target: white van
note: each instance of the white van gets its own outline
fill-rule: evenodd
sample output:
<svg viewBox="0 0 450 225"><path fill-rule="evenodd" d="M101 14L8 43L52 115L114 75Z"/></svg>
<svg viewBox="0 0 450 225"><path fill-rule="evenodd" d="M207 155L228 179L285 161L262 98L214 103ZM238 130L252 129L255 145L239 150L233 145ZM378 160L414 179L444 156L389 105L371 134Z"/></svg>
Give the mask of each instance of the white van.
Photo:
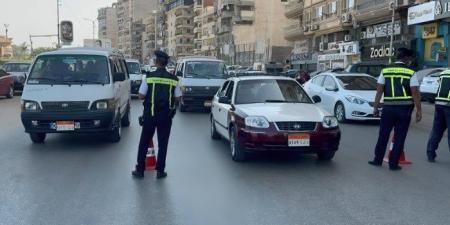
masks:
<svg viewBox="0 0 450 225"><path fill-rule="evenodd" d="M96 49L84 48L68 48L50 52L44 53L37 56L33 63L26 81L21 100L22 108L21 118L26 132L30 134L31 140L36 143L43 143L47 133L89 132L93 133L106 132L111 142L118 142L121 137L121 127L127 127L130 123L130 82L126 63L122 54L115 50L100 48Z"/></svg>
<svg viewBox="0 0 450 225"><path fill-rule="evenodd" d="M182 91L182 95L180 103L180 111L184 112L188 109L209 109L212 104L212 99L224 82L228 75L226 69L225 63L222 61L212 57L191 56L182 58L177 61L176 74L180 81L180 86Z"/></svg>
<svg viewBox="0 0 450 225"><path fill-rule="evenodd" d="M140 62L138 60L132 59L126 59L126 62L128 70L130 76L131 88L131 94L137 95L139 93L139 89L143 79L143 74L144 76L143 69L145 68L141 68Z"/></svg>

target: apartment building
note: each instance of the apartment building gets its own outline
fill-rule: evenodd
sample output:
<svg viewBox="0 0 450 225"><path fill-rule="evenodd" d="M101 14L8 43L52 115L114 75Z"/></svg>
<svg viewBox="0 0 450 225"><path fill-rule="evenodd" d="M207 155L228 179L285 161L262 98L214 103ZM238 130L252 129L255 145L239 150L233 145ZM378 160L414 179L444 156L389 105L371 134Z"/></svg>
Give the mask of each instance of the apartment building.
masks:
<svg viewBox="0 0 450 225"><path fill-rule="evenodd" d="M118 0L117 5L116 11L117 13L117 30L118 32L117 47L125 56L130 57L131 57L131 33L132 23L131 4L132 0Z"/></svg>
<svg viewBox="0 0 450 225"><path fill-rule="evenodd" d="M216 23L216 18L214 8L214 0L194 0L194 15L195 13L194 22L194 54L198 55L211 56L217 56L216 45L216 31L215 27Z"/></svg>
<svg viewBox="0 0 450 225"><path fill-rule="evenodd" d="M218 56L229 63L238 63L244 65L251 65L256 62L268 63L272 61L283 62L288 58L291 48L289 43L283 36L283 28L280 24L285 24L289 21L284 15L285 11L284 4L278 0L217 0L215 7L218 16L216 26L217 36L216 40L219 47L219 51Z"/></svg>
<svg viewBox="0 0 450 225"><path fill-rule="evenodd" d="M186 56L194 54L194 9L193 11L194 1L192 0L174 0L166 2L165 8L165 12L167 28L167 53L174 58Z"/></svg>
<svg viewBox="0 0 450 225"><path fill-rule="evenodd" d="M201 55L202 47L202 32L203 18L202 20L203 14L203 0L194 0L194 10L193 8L194 14L194 31L193 29L194 37L194 54L197 55Z"/></svg>
<svg viewBox="0 0 450 225"><path fill-rule="evenodd" d="M101 39L107 39L111 41L111 45L113 48L117 48L118 35L117 16L116 7L117 9L117 4L113 4L112 7L108 7L100 8L98 11L98 15L97 19L98 21L98 38Z"/></svg>
<svg viewBox="0 0 450 225"><path fill-rule="evenodd" d="M158 23L158 14L154 14L150 16L149 16L143 20L144 28L144 32L142 35L142 57L144 61L148 61L152 56L154 50L159 49L158 42L159 35L158 33L160 29L159 30Z"/></svg>
<svg viewBox="0 0 450 225"><path fill-rule="evenodd" d="M5 36L1 36L0 34L0 58L11 58L13 57L12 40L12 39Z"/></svg>

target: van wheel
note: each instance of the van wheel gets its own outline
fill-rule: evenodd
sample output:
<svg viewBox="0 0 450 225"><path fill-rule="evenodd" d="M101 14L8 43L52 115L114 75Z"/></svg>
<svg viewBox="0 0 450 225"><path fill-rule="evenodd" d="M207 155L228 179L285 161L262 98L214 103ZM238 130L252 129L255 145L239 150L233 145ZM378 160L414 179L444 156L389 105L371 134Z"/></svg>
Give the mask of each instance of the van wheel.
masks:
<svg viewBox="0 0 450 225"><path fill-rule="evenodd" d="M46 137L46 133L31 133L29 134L31 139L33 143L44 143L44 141Z"/></svg>
<svg viewBox="0 0 450 225"><path fill-rule="evenodd" d="M13 98L14 96L14 89L12 85L9 89L9 91L7 95L5 96L8 98Z"/></svg>
<svg viewBox="0 0 450 225"><path fill-rule="evenodd" d="M117 126L109 133L109 138L110 142L115 143L119 142L121 138L121 134L122 130L121 122L117 122Z"/></svg>
<svg viewBox="0 0 450 225"><path fill-rule="evenodd" d="M122 118L121 121L121 126L124 127L129 127L130 125L130 105L128 104L126 113L125 114Z"/></svg>

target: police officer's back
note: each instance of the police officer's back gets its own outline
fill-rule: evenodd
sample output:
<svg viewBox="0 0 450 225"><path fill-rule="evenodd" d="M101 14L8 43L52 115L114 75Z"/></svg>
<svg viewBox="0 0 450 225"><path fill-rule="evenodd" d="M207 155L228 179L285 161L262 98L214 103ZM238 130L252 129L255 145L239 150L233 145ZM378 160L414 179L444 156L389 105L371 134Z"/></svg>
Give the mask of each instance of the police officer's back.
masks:
<svg viewBox="0 0 450 225"><path fill-rule="evenodd" d="M429 139L427 146L427 156L429 162L435 162L436 155L436 151L443 136L445 132L450 126L450 70L446 70L440 74L439 81L439 86L435 101L435 110L433 126ZM450 148L450 136L448 136L449 150Z"/></svg>
<svg viewBox="0 0 450 225"><path fill-rule="evenodd" d="M416 105L416 122L420 121L422 116L421 109L420 95L418 89L419 83L415 71L409 68L408 64L412 59L413 51L403 48L399 48L397 55L397 62L384 68L378 80L378 85L374 108L374 115L378 115L380 106L381 97L384 95L383 111L381 116L379 136L375 150L375 156L373 160L368 163L375 166L381 166L392 129L396 130L394 135L395 143L389 158L389 168L392 170L398 170L402 168L398 165L400 156L403 150L410 123L412 111Z"/></svg>
<svg viewBox="0 0 450 225"><path fill-rule="evenodd" d="M161 51L155 51L157 70L152 72L148 73L145 80L142 84L139 91L139 97L144 100L143 126L139 146L136 169L132 173L134 177L141 178L144 176L145 164L145 160L148 144L152 139L156 129L158 133L158 153L156 169L157 171L157 178L162 178L166 177L165 164L167 153L167 149L171 128L173 116L175 115L177 98L181 95L178 84L178 78L168 72L165 68L170 57L165 53Z"/></svg>

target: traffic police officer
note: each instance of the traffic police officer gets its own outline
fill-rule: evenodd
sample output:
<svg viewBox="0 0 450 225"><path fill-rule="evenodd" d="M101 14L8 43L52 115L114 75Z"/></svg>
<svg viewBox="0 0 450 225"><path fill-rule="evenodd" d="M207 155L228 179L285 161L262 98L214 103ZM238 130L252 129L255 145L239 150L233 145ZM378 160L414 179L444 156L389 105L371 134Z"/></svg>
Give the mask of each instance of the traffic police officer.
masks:
<svg viewBox="0 0 450 225"><path fill-rule="evenodd" d="M429 162L435 162L436 155L436 151L446 129L450 128L450 70L446 70L440 74L439 80L440 82L437 95L435 101L435 112L433 126L429 139L427 146L427 154ZM448 136L449 150L450 148L450 136Z"/></svg>
<svg viewBox="0 0 450 225"><path fill-rule="evenodd" d="M403 150L405 141L411 120L411 115L415 104L416 108L416 122L420 121L422 117L421 108L421 101L418 89L419 83L414 70L408 68L408 64L411 62L414 52L405 48L399 48L397 52L397 57L398 61L391 65L383 69L378 80L378 84L374 107L374 115L379 115L380 101L384 93L384 100L383 109L381 117L379 135L377 144L375 148L375 156L373 160L368 163L375 166L381 166L392 129L394 128L394 135L395 143L389 158L389 166L390 170L399 170L402 168L398 165L400 156Z"/></svg>
<svg viewBox="0 0 450 225"><path fill-rule="evenodd" d="M137 159L137 164L135 169L132 173L133 176L137 178L144 178L145 161L148 145L152 139L156 129L158 134L158 152L156 169L158 179L166 177L165 164L167 153L167 148L172 124L172 120L175 114L175 105L181 95L180 89L178 85L178 78L168 72L166 69L168 63L169 57L165 52L159 51L155 51L156 58L155 62L157 69L156 71L148 73L145 82L142 83L139 92L139 98L144 100L143 128L141 134Z"/></svg>

